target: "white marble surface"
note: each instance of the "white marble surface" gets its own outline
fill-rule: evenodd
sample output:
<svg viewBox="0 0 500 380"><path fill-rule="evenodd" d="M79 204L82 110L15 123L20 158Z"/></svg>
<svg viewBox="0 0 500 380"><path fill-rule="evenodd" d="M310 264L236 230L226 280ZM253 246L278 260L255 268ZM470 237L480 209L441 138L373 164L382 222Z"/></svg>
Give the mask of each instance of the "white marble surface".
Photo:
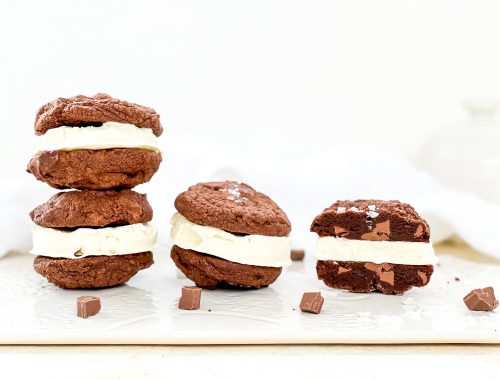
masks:
<svg viewBox="0 0 500 380"><path fill-rule="evenodd" d="M10 304L0 315L0 343L7 344L265 344L298 343L500 343L500 311L484 313L467 311L461 299L472 288L490 286L500 289L499 266L468 260L444 253L439 255L441 261L428 287L414 289L401 296L389 296L378 294L354 294L328 288L316 279L312 257L285 270L276 283L266 289L246 291L219 290L215 291L203 291L201 309L196 311L184 311L176 308L182 285L189 284L189 280L177 278L166 249L159 249L155 254L156 265L134 277L126 286L108 289L88 291L74 291L58 289L36 274L31 267L32 256L18 254L10 255L0 261L0 296L4 304ZM84 320L75 316L75 298L84 294L101 296L103 310L96 316ZM298 305L303 291L319 291L325 296L325 303L321 314L316 315L299 312Z"/></svg>

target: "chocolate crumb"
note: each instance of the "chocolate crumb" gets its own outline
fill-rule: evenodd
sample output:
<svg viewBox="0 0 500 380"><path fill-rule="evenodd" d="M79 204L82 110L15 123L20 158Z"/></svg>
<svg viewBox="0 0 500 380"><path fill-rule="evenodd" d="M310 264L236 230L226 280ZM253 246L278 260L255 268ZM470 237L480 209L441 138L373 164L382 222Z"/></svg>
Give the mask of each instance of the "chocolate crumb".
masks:
<svg viewBox="0 0 500 380"><path fill-rule="evenodd" d="M454 280L458 282L459 280L460 282L460 278L458 277L454 277Z"/></svg>
<svg viewBox="0 0 500 380"><path fill-rule="evenodd" d="M100 298L95 296L81 296L77 298L77 316L85 319L89 317L95 315L100 311L101 307Z"/></svg>
<svg viewBox="0 0 500 380"><path fill-rule="evenodd" d="M486 287L486 288L473 289L470 293L465 296L463 300L465 304L470 310L475 311L489 311L497 308L499 303L495 296L493 287Z"/></svg>
<svg viewBox="0 0 500 380"><path fill-rule="evenodd" d="M292 261L300 261L304 259L305 255L305 251L301 249L293 249L292 248L290 257Z"/></svg>
<svg viewBox="0 0 500 380"><path fill-rule="evenodd" d="M200 308L201 288L194 286L184 286L182 289L182 294L179 300L179 304L178 305L179 309L186 310L196 310Z"/></svg>
<svg viewBox="0 0 500 380"><path fill-rule="evenodd" d="M307 312L316 314L320 313L324 302L324 298L322 297L321 292L305 292L300 303L300 308L302 312Z"/></svg>

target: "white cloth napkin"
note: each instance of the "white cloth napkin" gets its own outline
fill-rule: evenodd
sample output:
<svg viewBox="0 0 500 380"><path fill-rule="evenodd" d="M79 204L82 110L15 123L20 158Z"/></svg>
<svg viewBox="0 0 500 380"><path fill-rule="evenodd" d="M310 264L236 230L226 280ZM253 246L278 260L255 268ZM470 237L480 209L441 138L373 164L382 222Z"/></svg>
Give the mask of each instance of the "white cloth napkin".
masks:
<svg viewBox="0 0 500 380"><path fill-rule="evenodd" d="M266 152L251 157L237 156L226 157L221 154L202 155L197 156L191 152L165 152L163 167L149 184L141 186L135 190L147 193L154 210L154 222L160 229L160 243L167 243L175 196L193 183L210 180L233 179L245 182L274 199L287 213L292 223L292 237L296 247L312 248L317 236L308 231L313 218L337 199L377 198L382 199L395 199L412 204L430 223L432 241L439 242L455 233L477 250L500 259L500 206L489 203L472 194L445 188L427 174L418 170L407 161L398 156L378 151L373 147L336 147L330 151L307 156L299 154L284 156ZM3 181L0 192L3 213L0 218L0 228L2 232L0 242L0 255L13 251L28 252L31 247L31 221L28 214L31 209L44 202L58 191L27 177L25 181Z"/></svg>

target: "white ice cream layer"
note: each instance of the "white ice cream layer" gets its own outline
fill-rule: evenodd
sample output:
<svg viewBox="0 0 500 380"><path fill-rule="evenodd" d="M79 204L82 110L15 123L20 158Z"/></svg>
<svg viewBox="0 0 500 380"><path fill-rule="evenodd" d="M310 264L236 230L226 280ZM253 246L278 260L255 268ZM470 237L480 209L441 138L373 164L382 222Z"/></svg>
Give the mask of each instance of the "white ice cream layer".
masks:
<svg viewBox="0 0 500 380"><path fill-rule="evenodd" d="M221 258L233 262L250 265L273 267L283 267L291 264L290 256L291 248L291 237L278 237L250 234L251 235L238 236L217 228L199 225L191 222L179 213L175 213L171 220L171 239L174 244L184 249L189 249Z"/></svg>
<svg viewBox="0 0 500 380"><path fill-rule="evenodd" d="M319 237L316 244L315 256L317 260L347 261L364 262L401 264L410 265L434 265L438 261L431 243L417 242L385 241L379 241L357 240L333 237Z"/></svg>
<svg viewBox="0 0 500 380"><path fill-rule="evenodd" d="M134 125L115 122L105 122L99 127L75 127L63 126L56 128L50 129L44 134L36 138L36 148L37 154L43 151L90 149L93 150L100 149L123 148L137 148L156 151L159 151L158 144L158 139L150 128L140 128Z"/></svg>
<svg viewBox="0 0 500 380"><path fill-rule="evenodd" d="M33 230L33 248L30 253L38 255L76 259L88 256L107 256L122 255L150 251L157 247L157 228L147 222L146 224L134 224L115 227L93 228L81 228L71 231L64 231L62 230L37 226Z"/></svg>

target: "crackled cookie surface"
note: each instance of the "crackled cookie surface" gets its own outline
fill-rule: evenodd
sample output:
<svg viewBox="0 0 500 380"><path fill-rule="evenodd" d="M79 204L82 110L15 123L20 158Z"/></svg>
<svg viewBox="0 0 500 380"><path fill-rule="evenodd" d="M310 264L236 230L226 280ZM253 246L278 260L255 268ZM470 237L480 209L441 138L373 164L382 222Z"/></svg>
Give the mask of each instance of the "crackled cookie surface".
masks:
<svg viewBox="0 0 500 380"><path fill-rule="evenodd" d="M162 158L160 153L143 149L117 148L116 149L94 150L45 151L35 156L30 160L27 171L35 176L39 180L44 182L57 189L73 188L78 189L91 189L95 190L108 189L133 188L138 185L149 181L159 168Z"/></svg>
<svg viewBox="0 0 500 380"><path fill-rule="evenodd" d="M153 212L146 195L130 190L113 191L109 190L101 191L86 190L82 191L69 191L57 193L45 203L35 208L30 214L34 223L42 227L51 228L105 227L150 222L153 216Z"/></svg>
<svg viewBox="0 0 500 380"><path fill-rule="evenodd" d="M46 104L39 109L36 115L35 122L35 134L42 135L51 129L63 126L77 127L92 126L100 126L106 122L114 122L132 124L140 128L150 128L156 136L160 136L163 131L159 116L154 109L137 104L113 98L106 94L100 93L90 97L82 95L67 98L59 98Z"/></svg>

